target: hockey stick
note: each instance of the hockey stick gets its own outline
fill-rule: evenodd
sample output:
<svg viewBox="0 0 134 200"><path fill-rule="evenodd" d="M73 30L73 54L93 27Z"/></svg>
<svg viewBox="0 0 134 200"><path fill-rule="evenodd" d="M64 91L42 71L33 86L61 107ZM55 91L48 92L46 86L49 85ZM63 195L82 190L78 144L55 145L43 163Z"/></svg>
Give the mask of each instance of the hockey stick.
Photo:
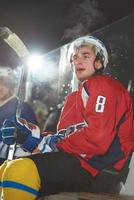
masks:
<svg viewBox="0 0 134 200"><path fill-rule="evenodd" d="M0 39L3 39L16 53L19 57L21 59L23 59L30 55L28 50L20 38L8 28L6 27L0 27ZM22 93L21 89L24 79L26 68L25 70L26 66L25 63L22 67L22 71L21 78L18 88L19 93L18 96L18 101L16 111L16 117L20 117L21 110L21 106L24 99L23 100L24 96ZM12 160L13 158L14 153L15 149L15 144L9 146L9 150L7 160Z"/></svg>
<svg viewBox="0 0 134 200"><path fill-rule="evenodd" d="M4 40L16 53L20 58L23 58L28 56L29 55L29 51L28 50L20 38L8 28L6 27L0 27L0 38Z"/></svg>

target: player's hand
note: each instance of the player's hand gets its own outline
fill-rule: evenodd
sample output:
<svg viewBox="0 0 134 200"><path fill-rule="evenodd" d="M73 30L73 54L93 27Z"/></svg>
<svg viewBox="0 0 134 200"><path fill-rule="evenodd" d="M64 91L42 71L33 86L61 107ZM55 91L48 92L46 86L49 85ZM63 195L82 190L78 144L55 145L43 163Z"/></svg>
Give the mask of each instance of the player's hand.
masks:
<svg viewBox="0 0 134 200"><path fill-rule="evenodd" d="M17 127L18 136L17 141L23 149L27 151L32 152L35 147L39 144L42 139L42 137L40 133L40 130L38 126L32 123L28 123L25 119L19 118L15 118L14 122L15 126L16 127Z"/></svg>
<svg viewBox="0 0 134 200"><path fill-rule="evenodd" d="M29 123L24 119L20 118L16 118L13 120L5 120L1 129L2 136L3 140L3 142L9 145L14 143L17 142L23 149L27 151L32 152L33 150L40 142L42 138L40 134L40 130L38 126L31 123Z"/></svg>
<svg viewBox="0 0 134 200"><path fill-rule="evenodd" d="M16 128L14 127L14 123L10 120L5 120L1 129L0 130L1 134L1 138L5 144L10 145L14 144L16 140L17 136L16 132Z"/></svg>
<svg viewBox="0 0 134 200"><path fill-rule="evenodd" d="M44 137L43 138L41 142L39 144L36 150L38 153L38 151L42 153L49 152L54 152L58 151L57 146L56 148L56 143L60 141L62 138L63 140L62 135L55 134L53 135L48 135Z"/></svg>

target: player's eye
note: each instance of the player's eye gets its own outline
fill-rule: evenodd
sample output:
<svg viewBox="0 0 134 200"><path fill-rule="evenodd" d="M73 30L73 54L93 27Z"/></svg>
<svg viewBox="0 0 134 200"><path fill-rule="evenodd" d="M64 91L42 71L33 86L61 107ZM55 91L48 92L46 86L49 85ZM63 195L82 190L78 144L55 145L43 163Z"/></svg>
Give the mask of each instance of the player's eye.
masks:
<svg viewBox="0 0 134 200"><path fill-rule="evenodd" d="M78 57L78 56L75 55L74 57L73 55L72 62L77 61Z"/></svg>
<svg viewBox="0 0 134 200"><path fill-rule="evenodd" d="M83 54L83 58L85 59L90 58L90 55L88 54Z"/></svg>

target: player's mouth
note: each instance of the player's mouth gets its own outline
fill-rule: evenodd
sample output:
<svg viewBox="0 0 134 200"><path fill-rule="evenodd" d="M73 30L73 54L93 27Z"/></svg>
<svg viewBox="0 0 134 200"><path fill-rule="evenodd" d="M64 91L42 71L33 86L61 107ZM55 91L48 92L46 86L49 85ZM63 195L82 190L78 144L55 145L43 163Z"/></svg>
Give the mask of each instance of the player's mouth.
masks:
<svg viewBox="0 0 134 200"><path fill-rule="evenodd" d="M76 70L77 72L81 72L85 70L84 68L77 68Z"/></svg>

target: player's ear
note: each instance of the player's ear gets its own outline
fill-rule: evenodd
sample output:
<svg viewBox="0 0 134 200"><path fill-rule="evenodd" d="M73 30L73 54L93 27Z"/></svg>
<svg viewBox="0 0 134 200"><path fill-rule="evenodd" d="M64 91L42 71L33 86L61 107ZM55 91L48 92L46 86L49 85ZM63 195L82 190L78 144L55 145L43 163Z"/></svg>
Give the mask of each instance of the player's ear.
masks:
<svg viewBox="0 0 134 200"><path fill-rule="evenodd" d="M96 60L95 63L95 68L99 70L100 69L103 67L101 62L99 61L101 60Z"/></svg>

